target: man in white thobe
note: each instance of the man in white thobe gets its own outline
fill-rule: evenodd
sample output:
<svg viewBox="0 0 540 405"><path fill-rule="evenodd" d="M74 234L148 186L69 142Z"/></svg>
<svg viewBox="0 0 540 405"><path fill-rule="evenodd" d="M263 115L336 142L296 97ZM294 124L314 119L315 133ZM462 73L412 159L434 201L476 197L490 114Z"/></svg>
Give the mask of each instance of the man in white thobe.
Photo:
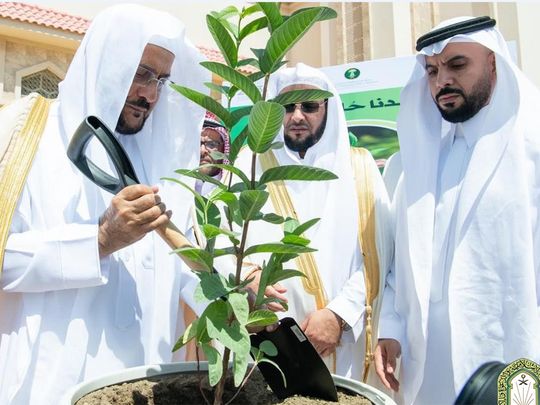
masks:
<svg viewBox="0 0 540 405"><path fill-rule="evenodd" d="M396 249L395 268L389 276L383 300L380 335L375 361L378 374L387 386L399 391L405 404L452 404L476 368L489 361L510 362L522 357L538 362L540 358L539 274L540 230L538 218L540 174L540 142L535 124L540 110L540 93L515 65L511 59L505 42L489 17L474 19L468 17L447 21L419 40L417 64L409 81L402 93L398 125L403 173L396 192ZM396 356L402 355L399 383L395 374Z"/></svg>
<svg viewBox="0 0 540 405"><path fill-rule="evenodd" d="M358 206L347 126L339 95L330 80L319 70L299 63L295 68L282 69L271 78L269 86L269 99L289 90L318 89L329 91L335 95L327 100L310 101L287 106L282 130L275 141L284 141L284 147L259 156L257 164L258 175L268 168L269 155L276 165L307 165L329 170L338 176L337 180L319 182L287 181L285 185L292 204L290 212L279 205L271 182L269 186L270 197L264 211L277 213L285 217L296 215L300 224L317 217L319 222L304 234L317 251L312 254L313 262L296 259L285 263L286 269L296 269L305 273L305 278L296 277L267 288L266 295L287 299L288 309L282 315L294 317L331 371L344 376L361 379L364 360L363 327L364 323L365 293L363 262L358 235ZM366 164L374 198L376 231L374 236L380 268L385 270L389 264L392 242L388 231L387 196L380 174L371 156L368 152ZM278 241L283 237L282 226L256 221L250 224L248 245ZM245 148L237 160L237 165L247 171L251 158L251 152ZM267 257L261 254L248 257L247 262L262 264ZM274 310L283 310L279 304L272 303L268 306Z"/></svg>
<svg viewBox="0 0 540 405"><path fill-rule="evenodd" d="M63 392L83 380L127 367L170 361L180 295L192 305L190 294L198 279L182 267L179 258L169 254L170 248L152 230L169 222L172 209L177 227L186 230L192 198L180 188L159 180L177 168L195 168L199 159L199 139L191 134L199 134L205 112L168 88L166 79L192 86L205 81L205 74L197 64L203 58L185 38L183 24L171 15L135 5L118 5L105 10L95 18L80 46L60 87L59 97L51 104L41 140L12 218L4 254L0 296L0 404L57 404ZM100 189L81 174L66 156L67 146L77 127L87 115L97 115L110 129L116 129L115 136L125 149L142 184L125 188L114 196ZM109 172L112 164L98 144L90 144L86 154L98 166Z"/></svg>

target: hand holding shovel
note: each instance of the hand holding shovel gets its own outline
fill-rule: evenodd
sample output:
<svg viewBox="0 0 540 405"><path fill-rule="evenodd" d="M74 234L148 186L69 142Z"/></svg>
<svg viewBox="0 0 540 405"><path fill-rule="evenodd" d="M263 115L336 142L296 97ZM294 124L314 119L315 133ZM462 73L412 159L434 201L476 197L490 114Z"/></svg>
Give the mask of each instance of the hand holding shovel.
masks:
<svg viewBox="0 0 540 405"><path fill-rule="evenodd" d="M124 150L115 138L112 133L100 119L94 116L88 116L80 125L73 136L68 147L67 155L80 171L88 177L93 183L115 195L110 206L100 220L100 255L105 256L140 239L150 230L154 229L173 250L188 247L194 246L170 220L170 213L165 212L164 205L155 191L148 186L141 185L135 173L132 165ZM104 148L112 162L117 174L116 178L105 172L92 162L86 155L86 149L88 144L93 137L97 138ZM126 221L120 219L119 212L126 214L125 204L136 205L135 209L154 210L155 218L149 216L152 220L137 229L125 229ZM193 270L199 271L203 270L199 264L178 253L181 259ZM114 228L115 219L117 223L123 222L123 226Z"/></svg>

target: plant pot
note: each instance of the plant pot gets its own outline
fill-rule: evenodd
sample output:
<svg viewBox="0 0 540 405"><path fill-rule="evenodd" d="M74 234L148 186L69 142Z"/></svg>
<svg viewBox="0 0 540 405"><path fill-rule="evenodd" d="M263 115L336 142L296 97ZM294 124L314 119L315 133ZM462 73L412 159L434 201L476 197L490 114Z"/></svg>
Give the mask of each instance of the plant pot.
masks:
<svg viewBox="0 0 540 405"><path fill-rule="evenodd" d="M61 405L73 405L80 399L89 393L98 389L117 384L142 379L186 372L195 372L197 369L197 362L179 362L177 363L171 363L142 366L124 369L107 375L83 382L68 390L59 403ZM332 375L334 381L337 387L343 388L355 393L359 394L370 400L374 405L395 405L395 403L389 396L378 390L366 384L336 375ZM207 370L207 362L200 362L200 370Z"/></svg>

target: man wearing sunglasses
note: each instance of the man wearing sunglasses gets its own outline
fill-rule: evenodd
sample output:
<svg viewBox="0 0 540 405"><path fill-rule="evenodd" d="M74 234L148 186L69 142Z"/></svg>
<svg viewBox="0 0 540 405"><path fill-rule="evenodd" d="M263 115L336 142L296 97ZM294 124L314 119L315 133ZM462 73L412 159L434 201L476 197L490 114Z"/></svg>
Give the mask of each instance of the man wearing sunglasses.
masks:
<svg viewBox="0 0 540 405"><path fill-rule="evenodd" d="M306 276L288 279L267 288L265 295L287 300L288 311L277 303L269 303L269 308L295 319L332 372L361 380L364 362L363 327L366 292L364 283L363 262L359 239L359 214L355 175L353 171L347 126L339 95L330 80L317 69L299 63L295 68L284 69L276 73L269 84L269 97L294 90L321 89L334 93L331 98L286 105L283 129L276 140L284 142L285 146L258 157L257 173L279 165L306 165L331 170L339 179L325 182L289 181L282 185L268 184L270 197L264 209L282 216L295 218L301 223L319 217L319 222L303 234L317 251L286 263L287 268L299 270ZM378 257L380 268L386 270L389 264L392 244L388 227L387 197L382 179L372 157L368 154L364 164L368 168L364 173L370 180L375 209L371 216L376 223L378 240L372 238L374 249L369 253ZM281 227L257 221L251 224L249 245L282 239L283 235ZM241 154L236 162L242 167L249 167L250 153ZM247 258L250 263L261 263L268 258L261 254ZM253 288L257 289L258 271L245 274L255 279Z"/></svg>
<svg viewBox="0 0 540 405"><path fill-rule="evenodd" d="M3 270L0 282L0 404L58 404L63 392L80 381L127 367L169 361L174 342L179 300L181 296L193 307L191 290L198 281L152 230L167 223L173 209L177 226L185 232L192 197L174 184L161 181L160 177L172 175L175 169L196 167L199 160L199 133L205 112L164 85L168 78L192 87L209 80L199 64L203 58L184 36L183 24L171 15L144 7L124 4L111 7L95 17L82 42L60 87L58 99L50 103L34 97L22 100L2 112L15 115L29 110L27 124L12 126L23 146L8 150L8 158L1 166L2 201L12 205L1 205ZM77 127L89 115L96 115L110 128L127 153L142 184L126 187L114 196L99 188L80 173L67 158L66 149ZM88 144L87 155L98 167L114 174L108 158L97 142ZM9 121L1 119L3 127Z"/></svg>
<svg viewBox="0 0 540 405"><path fill-rule="evenodd" d="M310 101L294 104L284 105L286 113L284 123L285 144L289 149L298 153L299 157L303 159L307 150L318 142L321 138L326 127L327 113L327 99L319 101ZM286 91L295 90L299 90L305 88L312 88L311 86L301 85L293 85Z"/></svg>

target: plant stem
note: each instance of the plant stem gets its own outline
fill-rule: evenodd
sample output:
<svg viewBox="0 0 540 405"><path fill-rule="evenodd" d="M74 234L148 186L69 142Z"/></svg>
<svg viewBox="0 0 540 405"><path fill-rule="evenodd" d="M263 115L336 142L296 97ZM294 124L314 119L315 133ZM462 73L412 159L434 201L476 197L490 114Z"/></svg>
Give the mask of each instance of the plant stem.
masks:
<svg viewBox="0 0 540 405"><path fill-rule="evenodd" d="M250 221L246 219L242 232L242 236L240 245L237 251L237 264L235 281L237 285L240 284L241 278L241 273L242 265L244 257L244 252L247 239L248 230Z"/></svg>
<svg viewBox="0 0 540 405"><path fill-rule="evenodd" d="M270 74L266 74L268 75L265 75L265 79L263 89L262 99L265 100L266 100L266 96L268 88L269 78L270 78Z"/></svg>
<svg viewBox="0 0 540 405"><path fill-rule="evenodd" d="M225 405L227 405L231 404L233 400L237 397L241 390L242 390L253 373L256 367L256 364L254 364L252 368L251 368L249 372L245 377L243 381L240 386L236 392L233 396Z"/></svg>
<svg viewBox="0 0 540 405"><path fill-rule="evenodd" d="M215 392L214 401L214 405L223 405L223 398L224 390L226 379L228 372L228 365L230 353L230 349L225 348L223 356L222 366L223 368L223 373L221 378L216 387Z"/></svg>
<svg viewBox="0 0 540 405"><path fill-rule="evenodd" d="M254 189L255 189L255 185L256 167L256 158L257 154L255 152L252 154L251 171L251 188Z"/></svg>

